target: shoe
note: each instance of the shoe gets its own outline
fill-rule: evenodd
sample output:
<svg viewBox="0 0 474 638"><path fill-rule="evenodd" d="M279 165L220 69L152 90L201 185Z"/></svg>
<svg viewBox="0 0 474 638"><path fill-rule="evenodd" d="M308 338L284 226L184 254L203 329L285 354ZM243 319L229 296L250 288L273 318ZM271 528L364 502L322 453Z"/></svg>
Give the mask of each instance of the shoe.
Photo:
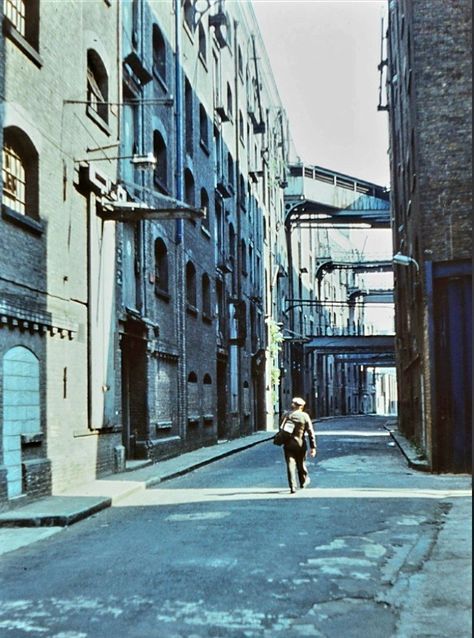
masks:
<svg viewBox="0 0 474 638"><path fill-rule="evenodd" d="M292 488L291 490L290 488L290 494L294 494L296 493L296 489Z"/></svg>
<svg viewBox="0 0 474 638"><path fill-rule="evenodd" d="M309 476L307 476L304 482L301 486L302 490L303 489L308 486L311 482L311 480Z"/></svg>

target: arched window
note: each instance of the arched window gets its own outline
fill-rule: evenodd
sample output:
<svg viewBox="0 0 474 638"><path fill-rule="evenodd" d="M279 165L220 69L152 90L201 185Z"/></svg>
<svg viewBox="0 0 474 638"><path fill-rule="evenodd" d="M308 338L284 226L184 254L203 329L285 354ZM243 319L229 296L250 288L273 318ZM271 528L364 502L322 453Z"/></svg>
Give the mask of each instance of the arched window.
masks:
<svg viewBox="0 0 474 638"><path fill-rule="evenodd" d="M246 244L244 239L242 239L241 242L241 263L242 273L243 275L247 275L248 273L247 256L247 249Z"/></svg>
<svg viewBox="0 0 474 638"><path fill-rule="evenodd" d="M189 155L192 155L193 151L193 94L191 85L188 79L186 77L185 82L185 132L186 150Z"/></svg>
<svg viewBox="0 0 474 638"><path fill-rule="evenodd" d="M246 208L246 195L247 195L244 177L241 173L239 176L239 200L240 206L244 211Z"/></svg>
<svg viewBox="0 0 474 638"><path fill-rule="evenodd" d="M195 372L193 371L188 374L187 380L187 388L188 410L188 417L192 422L196 422L199 418L200 410L199 401L199 397L198 378Z"/></svg>
<svg viewBox="0 0 474 638"><path fill-rule="evenodd" d="M229 185L233 188L235 183L234 179L234 164L233 159L230 153L228 153L227 162L228 181Z"/></svg>
<svg viewBox="0 0 474 638"><path fill-rule="evenodd" d="M201 59L205 62L207 61L207 47L205 31L203 26L200 21L198 31L198 48Z"/></svg>
<svg viewBox="0 0 474 638"><path fill-rule="evenodd" d="M238 71L242 79L243 79L243 66L244 68L242 52L240 45L238 47Z"/></svg>
<svg viewBox="0 0 474 638"><path fill-rule="evenodd" d="M162 136L158 131L154 131L153 136L153 151L156 161L154 172L154 183L158 190L166 194L168 193L168 178L167 155L167 150L166 145Z"/></svg>
<svg viewBox="0 0 474 638"><path fill-rule="evenodd" d="M166 44L160 29L155 23L153 26L153 70L166 84Z"/></svg>
<svg viewBox="0 0 474 638"><path fill-rule="evenodd" d="M210 229L210 224L209 217L210 213L209 206L209 197L206 189L202 188L200 194L200 205L201 209L205 209L206 213L204 218L202 218L201 224L203 228Z"/></svg>
<svg viewBox="0 0 474 638"><path fill-rule="evenodd" d="M186 169L184 177L185 177L185 202L191 206L195 206L195 183L193 175L190 169Z"/></svg>
<svg viewBox="0 0 474 638"><path fill-rule="evenodd" d="M224 217L222 205L220 199L216 197L214 201L215 209L215 237L218 249L219 255L220 257L224 249Z"/></svg>
<svg viewBox="0 0 474 638"><path fill-rule="evenodd" d="M244 121L242 112L239 109L239 137L242 143L244 143L245 133Z"/></svg>
<svg viewBox="0 0 474 638"><path fill-rule="evenodd" d="M106 123L108 122L109 107L108 102L108 78L105 66L96 51L89 49L87 53L87 103L88 113L97 116Z"/></svg>
<svg viewBox="0 0 474 638"><path fill-rule="evenodd" d="M227 83L227 112L230 118L231 120L233 116L233 100L232 91L229 83Z"/></svg>
<svg viewBox="0 0 474 638"><path fill-rule="evenodd" d="M9 127L4 130L4 137L2 153L2 181L3 185L2 196L2 205L10 211L37 219L39 218L38 186L38 155L35 148L30 140L23 131L15 127Z"/></svg>
<svg viewBox="0 0 474 638"><path fill-rule="evenodd" d="M155 291L168 293L169 289L168 258L168 253L167 248L162 239L155 239Z"/></svg>
<svg viewBox="0 0 474 638"><path fill-rule="evenodd" d="M229 252L230 258L233 264L235 263L236 255L236 236L233 224L229 224Z"/></svg>
<svg viewBox="0 0 474 638"><path fill-rule="evenodd" d="M213 391L212 384L212 379L210 374L206 373L203 378L203 413L205 421L210 420L212 424L212 419L214 411Z"/></svg>
<svg viewBox="0 0 474 638"><path fill-rule="evenodd" d="M189 260L186 265L186 300L188 305L193 309L195 309L197 305L196 282L196 270L194 264Z"/></svg>
<svg viewBox="0 0 474 638"><path fill-rule="evenodd" d="M211 318L212 313L211 304L211 288L210 279L206 272L202 277L202 310L203 318Z"/></svg>
<svg viewBox="0 0 474 638"><path fill-rule="evenodd" d="M209 132L208 119L207 114L203 105L201 104L199 108L200 122L200 141L203 146L207 149L209 148Z"/></svg>

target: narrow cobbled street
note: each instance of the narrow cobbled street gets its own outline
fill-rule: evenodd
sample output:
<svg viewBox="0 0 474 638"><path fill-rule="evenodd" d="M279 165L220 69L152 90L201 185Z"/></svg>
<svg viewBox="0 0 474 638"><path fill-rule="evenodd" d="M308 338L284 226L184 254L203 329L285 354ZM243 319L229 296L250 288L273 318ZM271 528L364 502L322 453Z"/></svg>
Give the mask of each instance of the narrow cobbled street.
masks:
<svg viewBox="0 0 474 638"><path fill-rule="evenodd" d="M38 542L2 556L1 581L0 634L7 637L41 636L59 638L212 638L291 638L313 636L332 638L384 637L422 635L399 631L411 578L421 570L428 559L446 516L455 503L468 498L469 476L435 476L411 470L384 426L384 418L362 416L324 420L317 425L318 455L308 463L312 480L310 486L291 496L287 487L282 451L268 441L120 501L116 506Z"/></svg>

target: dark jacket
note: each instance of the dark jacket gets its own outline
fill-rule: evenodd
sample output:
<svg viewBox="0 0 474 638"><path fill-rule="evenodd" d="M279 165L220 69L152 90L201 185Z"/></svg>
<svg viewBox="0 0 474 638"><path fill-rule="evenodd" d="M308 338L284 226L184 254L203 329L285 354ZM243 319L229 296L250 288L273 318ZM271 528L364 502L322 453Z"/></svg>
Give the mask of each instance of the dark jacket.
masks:
<svg viewBox="0 0 474 638"><path fill-rule="evenodd" d="M315 434L311 419L306 412L300 410L296 410L287 413L282 422L282 426L285 424L285 419L295 425L292 434L292 439L295 439L301 448L305 443L304 437L305 433L309 436L310 449L316 449L316 443Z"/></svg>

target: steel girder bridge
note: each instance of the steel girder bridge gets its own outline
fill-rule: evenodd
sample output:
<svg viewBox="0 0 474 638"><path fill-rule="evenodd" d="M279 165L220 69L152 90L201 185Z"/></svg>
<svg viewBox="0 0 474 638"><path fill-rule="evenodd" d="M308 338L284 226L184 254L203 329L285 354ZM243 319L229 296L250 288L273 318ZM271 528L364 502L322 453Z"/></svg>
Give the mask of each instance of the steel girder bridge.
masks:
<svg viewBox="0 0 474 638"><path fill-rule="evenodd" d="M304 348L306 352L315 351L319 354L328 355L345 355L341 360L345 363L356 363L360 365L379 367L391 367L395 366L395 335L349 335L347 336L311 336L304 344Z"/></svg>
<svg viewBox="0 0 474 638"><path fill-rule="evenodd" d="M288 229L293 225L306 226L325 225L329 226L363 224L373 228L390 228L390 199L388 190L380 186L320 167L302 164L290 165L285 192L285 207L286 211L285 222Z"/></svg>
<svg viewBox="0 0 474 638"><path fill-rule="evenodd" d="M390 195L388 190L375 184L317 166L300 163L289 166L285 191L285 224L291 261L291 232L293 227L308 228L320 227L333 228L344 228L357 226L375 229L389 229L391 225ZM333 355L341 361L372 367L395 366L394 336L371 335L365 336L341 336L304 337L294 344L296 349L292 355L296 357L313 352L318 355ZM356 272L387 272L393 269L393 263L387 260L371 261L360 261L337 260L329 256L318 259L317 278L320 282L326 273L338 268L352 269ZM358 297L365 297L365 301L392 303L394 298L389 291L373 291L369 294L354 290L345 303L359 305ZM289 315L297 305L324 304L315 300L300 300L288 299L289 304L285 314Z"/></svg>

